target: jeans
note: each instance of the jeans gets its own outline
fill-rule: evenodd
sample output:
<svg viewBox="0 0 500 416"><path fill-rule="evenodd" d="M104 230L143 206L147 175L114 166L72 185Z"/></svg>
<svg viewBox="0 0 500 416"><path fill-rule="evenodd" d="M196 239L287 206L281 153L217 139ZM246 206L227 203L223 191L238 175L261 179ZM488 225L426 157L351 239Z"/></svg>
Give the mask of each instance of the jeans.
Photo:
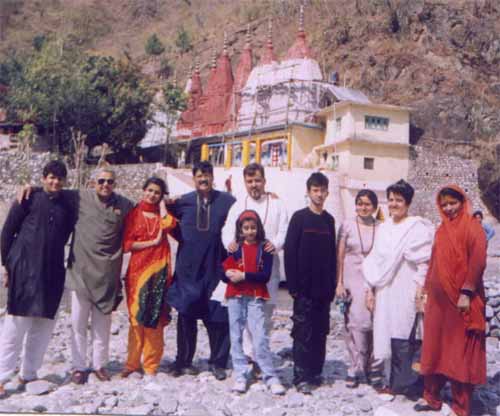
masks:
<svg viewBox="0 0 500 416"><path fill-rule="evenodd" d="M264 381L269 384L277 382L277 374L272 361L272 355L269 345L269 338L265 329L265 314L264 312L265 300L247 296L229 298L227 303L229 316L231 347L231 356L236 380L247 380L249 376L250 370L248 361L243 349L243 332L247 323L251 334L255 359L261 370L263 375Z"/></svg>

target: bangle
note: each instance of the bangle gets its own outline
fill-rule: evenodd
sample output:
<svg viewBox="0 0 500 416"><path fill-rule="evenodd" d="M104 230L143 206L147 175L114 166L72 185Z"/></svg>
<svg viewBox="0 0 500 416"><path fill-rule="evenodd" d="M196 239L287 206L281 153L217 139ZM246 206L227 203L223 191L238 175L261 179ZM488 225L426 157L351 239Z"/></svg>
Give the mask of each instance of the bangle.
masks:
<svg viewBox="0 0 500 416"><path fill-rule="evenodd" d="M460 294L462 294L468 296L470 298L472 298L474 296L474 292L472 290L466 289L462 289L460 290Z"/></svg>

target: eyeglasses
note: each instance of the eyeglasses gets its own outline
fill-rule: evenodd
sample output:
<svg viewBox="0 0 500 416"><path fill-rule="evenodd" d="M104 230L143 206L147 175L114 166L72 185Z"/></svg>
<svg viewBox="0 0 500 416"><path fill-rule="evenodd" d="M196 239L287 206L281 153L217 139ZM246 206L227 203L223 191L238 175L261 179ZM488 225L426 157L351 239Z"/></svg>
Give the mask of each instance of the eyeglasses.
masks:
<svg viewBox="0 0 500 416"><path fill-rule="evenodd" d="M101 178L97 180L97 183L100 185L104 185L106 182L109 185L113 185L115 183L115 179L107 179Z"/></svg>

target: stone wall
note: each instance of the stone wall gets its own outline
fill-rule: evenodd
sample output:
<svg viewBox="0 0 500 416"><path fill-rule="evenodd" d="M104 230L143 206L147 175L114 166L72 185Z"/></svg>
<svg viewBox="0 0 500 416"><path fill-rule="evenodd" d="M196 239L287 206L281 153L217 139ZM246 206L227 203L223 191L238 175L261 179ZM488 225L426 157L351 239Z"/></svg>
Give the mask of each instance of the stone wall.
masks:
<svg viewBox="0 0 500 416"><path fill-rule="evenodd" d="M16 189L21 183L30 183L39 186L42 173L43 166L54 157L49 153L34 153L28 163L24 162L21 156L12 152L0 153L0 202L8 203L15 197ZM144 181L153 174L166 180L166 169L159 164L131 164L129 165L117 165L109 166L115 171L117 178L117 191L135 201L140 198ZM87 166L84 170L84 183L95 169L95 166ZM75 171L70 169L68 177L68 187L72 187L75 181Z"/></svg>
<svg viewBox="0 0 500 416"><path fill-rule="evenodd" d="M408 178L408 182L414 186L416 191L411 210L412 214L423 216L431 220L436 223L440 221L435 201L437 191L443 186L450 184L456 184L466 191L472 203L474 210L480 209L487 214L487 210L480 198L480 193L478 185L477 172L478 165L476 161L455 156L451 156L444 147L434 144L435 145L417 146L412 146L410 150L410 164Z"/></svg>

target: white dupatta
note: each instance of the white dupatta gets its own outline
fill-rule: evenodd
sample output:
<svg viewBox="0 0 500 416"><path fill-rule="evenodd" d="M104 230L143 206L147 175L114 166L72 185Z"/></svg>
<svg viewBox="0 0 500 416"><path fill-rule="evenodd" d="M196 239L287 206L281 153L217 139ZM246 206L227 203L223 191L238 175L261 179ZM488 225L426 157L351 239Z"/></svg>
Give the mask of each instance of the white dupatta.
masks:
<svg viewBox="0 0 500 416"><path fill-rule="evenodd" d="M390 338L408 338L415 315L415 304L414 300L417 286L423 286L431 254L434 230L432 223L420 217L413 216L397 224L390 219L379 226L372 250L363 263L362 268L365 279L369 286L376 289L376 301L374 317L374 356L378 359L386 359L391 356L390 345Z"/></svg>

